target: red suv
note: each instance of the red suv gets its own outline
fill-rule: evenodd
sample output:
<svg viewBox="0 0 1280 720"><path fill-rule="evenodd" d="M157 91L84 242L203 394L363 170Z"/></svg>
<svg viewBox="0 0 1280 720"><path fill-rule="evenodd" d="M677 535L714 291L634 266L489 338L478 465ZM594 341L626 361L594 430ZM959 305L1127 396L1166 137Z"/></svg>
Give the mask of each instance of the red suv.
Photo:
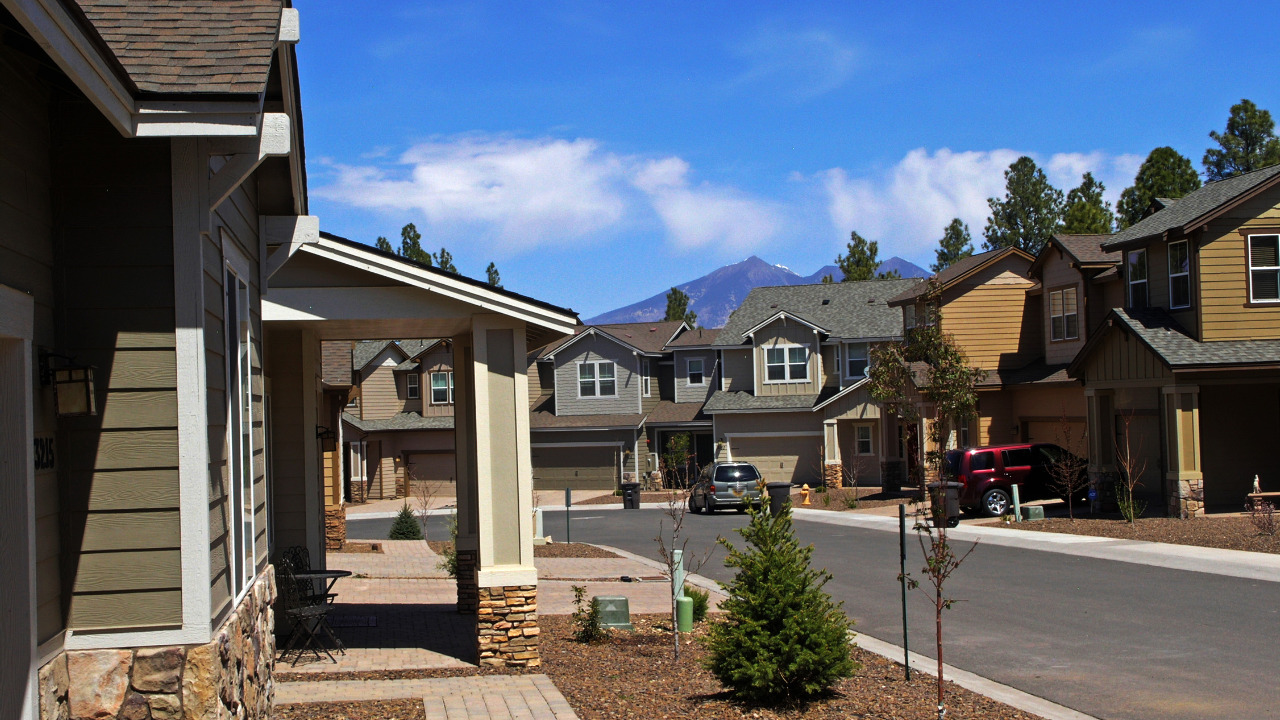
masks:
<svg viewBox="0 0 1280 720"><path fill-rule="evenodd" d="M968 510L975 510L986 516L999 516L1010 510L1012 503L1012 485L1018 485L1020 500L1032 500L1062 497L1061 491L1056 488L1050 470L1051 466L1070 453L1055 444L1041 443L1025 443L947 451L944 461L944 473L951 479L963 484L959 499L960 506Z"/></svg>

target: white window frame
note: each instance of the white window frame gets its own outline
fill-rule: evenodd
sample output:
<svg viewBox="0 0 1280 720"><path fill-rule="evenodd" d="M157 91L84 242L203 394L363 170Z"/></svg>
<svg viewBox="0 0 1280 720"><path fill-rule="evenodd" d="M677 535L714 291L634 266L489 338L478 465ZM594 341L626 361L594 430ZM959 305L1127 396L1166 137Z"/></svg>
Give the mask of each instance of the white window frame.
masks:
<svg viewBox="0 0 1280 720"><path fill-rule="evenodd" d="M597 361L578 361L576 376L578 399L604 398L614 398L618 396L617 387L617 365L614 361L601 360ZM613 391L607 395L602 392L601 385L607 380L601 377L601 367L606 366L612 366L612 374L608 380L613 382ZM583 382L592 382L593 394L587 395L582 394ZM591 378L583 378L582 371L583 366L590 366L592 374Z"/></svg>
<svg viewBox="0 0 1280 720"><path fill-rule="evenodd" d="M430 373L431 389L430 405L450 405L454 403L454 383L453 372L449 371L435 371ZM434 378L438 375L447 375L447 380L446 394L447 400L437 401L435 392L437 388L434 382Z"/></svg>
<svg viewBox="0 0 1280 720"><path fill-rule="evenodd" d="M854 450L855 454L860 456L869 455L874 455L874 447L872 429L871 425L856 425L854 428ZM867 451L862 451L862 445L865 440Z"/></svg>
<svg viewBox="0 0 1280 720"><path fill-rule="evenodd" d="M348 444L349 448L350 475L352 482L363 482L367 479L365 475L367 468L366 462L367 456L367 441L361 440L359 441L353 441Z"/></svg>
<svg viewBox="0 0 1280 720"><path fill-rule="evenodd" d="M701 357L695 358L686 358L686 384L691 387L702 387L706 386L705 359ZM698 364L699 368L697 372L701 379L699 382L693 382L692 377L694 373L693 366L694 362Z"/></svg>
<svg viewBox="0 0 1280 720"><path fill-rule="evenodd" d="M418 373L414 371L406 374L406 395L407 399L416 399L420 398L420 387Z"/></svg>
<svg viewBox="0 0 1280 720"><path fill-rule="evenodd" d="M1146 247L1125 252L1125 271L1128 308L1134 308L1133 295L1135 285L1141 284L1146 297L1146 301L1143 307L1150 307L1151 300L1149 288L1149 279L1150 275L1149 258ZM1132 271L1133 264L1129 258L1141 253L1144 277L1139 280L1132 279Z"/></svg>
<svg viewBox="0 0 1280 720"><path fill-rule="evenodd" d="M244 597L252 586L257 564L256 541L256 514L257 500L254 487L253 376L252 360L253 332L251 309L251 289L247 278L252 277L247 260L238 251L229 237L224 236L223 309L227 456L226 462L229 556L228 561L232 595L236 604ZM232 292L236 318L231 318L233 307Z"/></svg>
<svg viewBox="0 0 1280 720"><path fill-rule="evenodd" d="M642 376L641 380L642 390L643 397L651 397L651 368L650 359L642 357L641 362Z"/></svg>
<svg viewBox="0 0 1280 720"><path fill-rule="evenodd" d="M764 363L765 375L762 384L797 384L810 382L809 366L811 361L811 355L808 346L800 344L779 344L761 347L764 353ZM784 361L780 364L784 369L784 378L779 380L769 379L768 372L770 365L779 365L779 363L769 363L769 354L770 350L782 350ZM791 349L802 349L805 354L803 365L805 374L801 379L791 376L791 368L802 364L791 362Z"/></svg>
<svg viewBox="0 0 1280 720"><path fill-rule="evenodd" d="M1077 286L1069 286L1049 291L1050 338L1052 342L1079 340L1079 291ZM1054 296L1060 297L1062 313L1054 315ZM1053 322L1055 318L1061 318L1062 324L1062 330L1059 336ZM1074 317L1076 323L1074 333L1068 328L1067 317ZM1069 290L1074 297L1068 312L1067 294Z"/></svg>
<svg viewBox="0 0 1280 720"><path fill-rule="evenodd" d="M1168 243L1167 263L1169 272L1169 308L1174 309L1185 309L1191 307L1191 288L1190 273L1191 259L1189 241L1185 240ZM1175 279L1181 279L1185 281L1187 290L1185 303L1180 305L1175 302L1174 295ZM1174 247L1180 245L1185 249L1186 257L1186 270L1179 269L1175 271L1174 260Z"/></svg>
<svg viewBox="0 0 1280 720"><path fill-rule="evenodd" d="M866 377L866 373L870 366L869 356L870 344L863 342L845 343L846 350L844 354L844 362L843 371L845 379L852 380L862 379ZM851 361L860 360L864 361L863 374L855 375L849 373ZM855 356L853 353L855 347L859 347L863 350L861 356Z"/></svg>
<svg viewBox="0 0 1280 720"><path fill-rule="evenodd" d="M1272 271L1280 275L1280 266L1254 266L1252 249L1255 238L1275 239L1278 249L1277 262L1280 262L1280 234L1272 233L1248 235L1246 246L1246 259L1248 266L1247 275L1249 303L1280 303L1280 297L1274 298L1255 298L1253 278L1255 272L1263 272ZM1277 285L1280 286L1280 280Z"/></svg>

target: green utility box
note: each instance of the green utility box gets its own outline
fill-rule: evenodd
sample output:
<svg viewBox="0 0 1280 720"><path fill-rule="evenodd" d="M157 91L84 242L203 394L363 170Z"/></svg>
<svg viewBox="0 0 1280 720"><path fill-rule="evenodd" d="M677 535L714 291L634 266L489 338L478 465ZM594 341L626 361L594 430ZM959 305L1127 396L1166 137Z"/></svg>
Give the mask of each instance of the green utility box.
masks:
<svg viewBox="0 0 1280 720"><path fill-rule="evenodd" d="M629 618L629 602L627 597L621 596L594 596L591 601L599 611L599 627L604 628L612 628L630 630L635 629Z"/></svg>
<svg viewBox="0 0 1280 720"><path fill-rule="evenodd" d="M693 627L693 599L686 595L682 595L676 599L676 606L677 628L678 632L684 633L691 632Z"/></svg>
<svg viewBox="0 0 1280 720"><path fill-rule="evenodd" d="M1043 507L1034 505L1032 506L1023 505L1021 508L1022 520L1024 521L1043 520L1045 517Z"/></svg>

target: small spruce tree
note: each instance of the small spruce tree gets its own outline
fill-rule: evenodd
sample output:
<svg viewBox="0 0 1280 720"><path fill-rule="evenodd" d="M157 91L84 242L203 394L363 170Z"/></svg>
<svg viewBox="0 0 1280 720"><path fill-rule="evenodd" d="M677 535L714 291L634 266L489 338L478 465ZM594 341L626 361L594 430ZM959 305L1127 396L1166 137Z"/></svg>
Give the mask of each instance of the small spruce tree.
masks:
<svg viewBox="0 0 1280 720"><path fill-rule="evenodd" d="M705 641L709 652L705 665L739 700L759 704L799 704L825 692L840 679L851 676L859 667L850 656L849 633L853 623L843 612L842 603L833 601L822 587L833 577L828 571L811 569L812 546L801 547L794 535L789 507L775 517L765 508L753 510L749 526L737 530L751 547L740 551L723 537L718 541L729 551L724 565L738 570L733 580L723 586L729 597L720 605L725 617L712 625Z"/></svg>
<svg viewBox="0 0 1280 720"><path fill-rule="evenodd" d="M423 540L422 526L407 502L406 502L392 524L388 538L392 540Z"/></svg>

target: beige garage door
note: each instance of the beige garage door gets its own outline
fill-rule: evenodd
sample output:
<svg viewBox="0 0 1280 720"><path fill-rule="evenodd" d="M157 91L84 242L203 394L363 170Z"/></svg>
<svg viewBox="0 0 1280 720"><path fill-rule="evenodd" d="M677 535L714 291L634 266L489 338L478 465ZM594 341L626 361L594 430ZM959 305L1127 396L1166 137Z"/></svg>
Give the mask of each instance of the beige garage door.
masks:
<svg viewBox="0 0 1280 720"><path fill-rule="evenodd" d="M574 489L612 489L616 487L618 472L618 449L614 447L538 447L531 447L534 486L535 490L554 490L568 487Z"/></svg>
<svg viewBox="0 0 1280 720"><path fill-rule="evenodd" d="M730 446L733 460L753 463L758 468L767 482L786 482L815 484L818 480L820 469L820 454L819 447L822 439L819 435L794 437L744 437L731 439Z"/></svg>
<svg viewBox="0 0 1280 720"><path fill-rule="evenodd" d="M1067 422L1066 431L1070 433L1070 438L1065 437L1064 428L1061 421L1025 421L1025 433L1026 442L1036 442L1051 443L1063 446L1069 444L1074 446L1071 450L1077 454L1082 455L1087 454L1087 447L1085 439L1086 426L1084 422Z"/></svg>
<svg viewBox="0 0 1280 720"><path fill-rule="evenodd" d="M451 452L446 453L408 453L408 470L410 478L416 481L447 482L454 483L456 472L456 462L455 455Z"/></svg>

